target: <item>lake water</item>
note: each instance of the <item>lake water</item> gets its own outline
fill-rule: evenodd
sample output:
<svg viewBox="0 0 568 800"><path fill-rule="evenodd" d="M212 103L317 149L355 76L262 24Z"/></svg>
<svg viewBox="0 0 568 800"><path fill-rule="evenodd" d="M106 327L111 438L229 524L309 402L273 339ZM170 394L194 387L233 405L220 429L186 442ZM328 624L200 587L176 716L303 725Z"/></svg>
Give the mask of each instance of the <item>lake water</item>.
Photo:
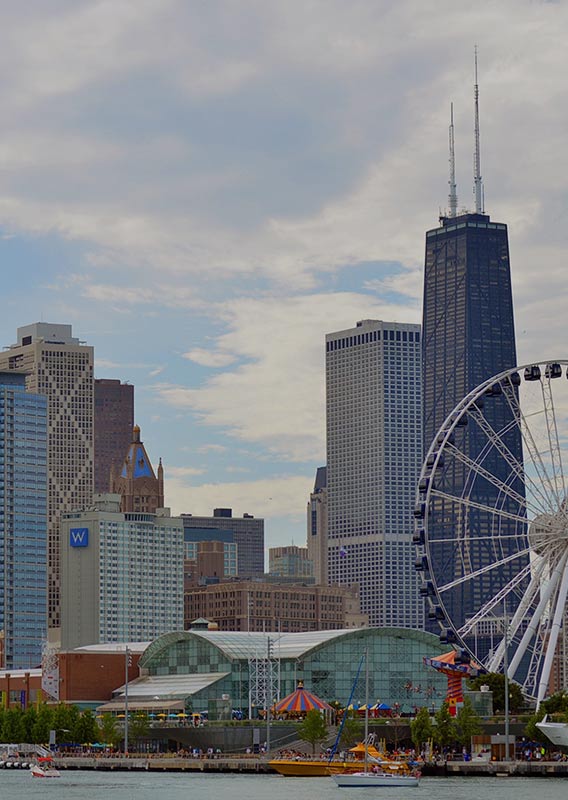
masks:
<svg viewBox="0 0 568 800"><path fill-rule="evenodd" d="M384 800L401 800L414 797L420 800L532 800L536 797L545 800L565 800L568 796L568 778L447 778L425 777L417 788L338 789L330 778L288 778L270 775L247 776L239 775L200 775L183 773L167 774L91 772L63 772L61 779L34 779L26 772L0 770L0 796L1 800L106 800L265 800L319 800L358 800L363 797Z"/></svg>

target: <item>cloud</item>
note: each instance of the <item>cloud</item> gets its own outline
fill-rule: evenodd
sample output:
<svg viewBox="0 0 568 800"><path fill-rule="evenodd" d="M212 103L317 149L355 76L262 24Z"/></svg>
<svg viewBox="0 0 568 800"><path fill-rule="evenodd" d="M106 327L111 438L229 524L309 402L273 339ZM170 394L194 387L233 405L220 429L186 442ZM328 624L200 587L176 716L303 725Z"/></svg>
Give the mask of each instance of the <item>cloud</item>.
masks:
<svg viewBox="0 0 568 800"><path fill-rule="evenodd" d="M177 479L182 479L186 477L194 476L203 474L205 470L200 468L185 466L181 467L171 466L167 466L167 472L168 478Z"/></svg>
<svg viewBox="0 0 568 800"><path fill-rule="evenodd" d="M270 520L276 517L285 517L303 525L309 495L313 487L313 475L283 475L274 477L241 482L211 483L189 486L180 478L168 478L166 490L166 501L174 514L187 513L210 516L215 507L232 507L234 516L240 516L247 513Z"/></svg>
<svg viewBox="0 0 568 800"><path fill-rule="evenodd" d="M190 409L197 413L203 424L220 428L240 440L263 446L274 456L294 461L321 461L324 457L324 386L325 333L352 327L362 318L407 321L418 321L418 308L397 306L374 297L352 293L306 295L290 298L244 299L220 305L217 310L231 330L217 338L217 345L221 350L229 344L235 354L247 361L237 367L212 376L200 388L190 388L182 385L158 384L155 389L161 401L174 407Z"/></svg>
<svg viewBox="0 0 568 800"><path fill-rule="evenodd" d="M193 349L183 354L183 357L200 365L211 367L222 367L227 366L235 361L235 357L228 353L210 351L202 348L193 348Z"/></svg>
<svg viewBox="0 0 568 800"><path fill-rule="evenodd" d="M206 444L198 447L197 450L198 453L203 454L212 452L215 453L225 453L228 449L226 446L212 443L210 444Z"/></svg>

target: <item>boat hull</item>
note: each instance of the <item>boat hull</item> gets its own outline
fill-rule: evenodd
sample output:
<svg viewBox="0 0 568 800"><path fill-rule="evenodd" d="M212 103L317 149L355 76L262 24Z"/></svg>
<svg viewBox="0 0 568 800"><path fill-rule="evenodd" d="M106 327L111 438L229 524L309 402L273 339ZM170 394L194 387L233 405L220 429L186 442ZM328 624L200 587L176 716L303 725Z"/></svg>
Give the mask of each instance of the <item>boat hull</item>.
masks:
<svg viewBox="0 0 568 800"><path fill-rule="evenodd" d="M330 764L328 760L286 759L276 759L269 762L269 766L282 775L294 777L324 777L329 775ZM347 762L332 762L334 767L338 768L342 771L348 770L350 766ZM352 765L354 770L360 770L360 765Z"/></svg>
<svg viewBox="0 0 568 800"><path fill-rule="evenodd" d="M30 770L32 777L37 778L55 778L60 777L59 771L53 767L45 768L37 765L33 765Z"/></svg>
<svg viewBox="0 0 568 800"><path fill-rule="evenodd" d="M383 774L379 774L371 772L360 772L356 773L333 774L333 778L339 787L364 787L368 788L379 787L413 787L419 785L419 777L411 775Z"/></svg>
<svg viewBox="0 0 568 800"><path fill-rule="evenodd" d="M561 723L542 722L535 724L547 737L553 744L560 746L568 747L568 723Z"/></svg>

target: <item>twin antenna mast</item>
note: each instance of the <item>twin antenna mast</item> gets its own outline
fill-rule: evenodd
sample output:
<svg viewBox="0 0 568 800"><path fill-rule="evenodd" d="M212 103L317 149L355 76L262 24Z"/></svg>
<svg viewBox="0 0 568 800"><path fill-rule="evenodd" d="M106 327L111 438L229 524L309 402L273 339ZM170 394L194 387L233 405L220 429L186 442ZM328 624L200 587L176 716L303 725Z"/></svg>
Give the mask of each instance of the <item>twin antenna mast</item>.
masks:
<svg viewBox="0 0 568 800"><path fill-rule="evenodd" d="M477 53L477 46L475 46L475 71L474 94L474 182L475 214L484 214L484 194L480 163L480 140L479 117L479 99ZM458 199L455 172L455 146L454 131L453 104L451 102L449 134L449 176L448 217L453 218L457 216Z"/></svg>

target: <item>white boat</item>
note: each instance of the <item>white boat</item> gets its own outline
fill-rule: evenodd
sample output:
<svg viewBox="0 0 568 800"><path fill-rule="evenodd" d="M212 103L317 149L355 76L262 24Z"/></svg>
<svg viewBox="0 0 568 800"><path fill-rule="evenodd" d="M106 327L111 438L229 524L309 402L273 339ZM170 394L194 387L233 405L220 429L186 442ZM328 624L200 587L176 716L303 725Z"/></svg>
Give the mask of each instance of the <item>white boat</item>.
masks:
<svg viewBox="0 0 568 800"><path fill-rule="evenodd" d="M388 767L377 763L377 759L369 756L369 674L368 649L365 649L365 729L364 770L356 772L336 772L330 767L331 774L338 787L363 787L367 788L380 787L411 787L418 786L420 774L416 772L411 772L407 764L397 764L388 761ZM369 767L369 761L375 765Z"/></svg>
<svg viewBox="0 0 568 800"><path fill-rule="evenodd" d="M60 777L60 772L55 767L51 758L44 757L39 759L36 763L30 765L30 771L33 778L55 778Z"/></svg>
<svg viewBox="0 0 568 800"><path fill-rule="evenodd" d="M547 737L553 744L560 746L568 747L568 723L563 723L547 722L547 716L545 716L541 722L535 724Z"/></svg>
<svg viewBox="0 0 568 800"><path fill-rule="evenodd" d="M399 774L392 772L387 773L382 771L374 772L372 770L363 772L334 774L333 777L339 787L414 787L419 785L419 776L412 774Z"/></svg>

